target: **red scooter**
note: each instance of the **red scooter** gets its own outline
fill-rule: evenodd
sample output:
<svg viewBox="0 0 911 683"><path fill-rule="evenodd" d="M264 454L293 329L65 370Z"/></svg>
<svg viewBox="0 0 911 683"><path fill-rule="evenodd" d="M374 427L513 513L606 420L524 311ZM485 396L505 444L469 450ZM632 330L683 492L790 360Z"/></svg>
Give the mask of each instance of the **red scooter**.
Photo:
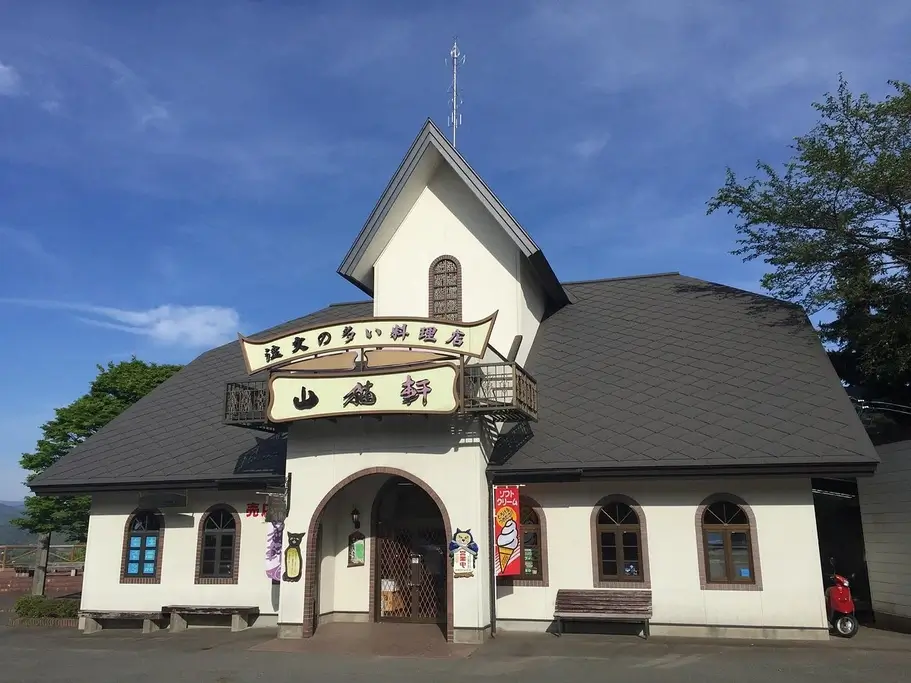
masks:
<svg viewBox="0 0 911 683"><path fill-rule="evenodd" d="M834 584L826 589L826 603L829 625L839 637L852 638L858 632L858 622L855 612L855 606L850 589L850 580L834 572L832 576ZM830 561L834 569L834 559Z"/></svg>

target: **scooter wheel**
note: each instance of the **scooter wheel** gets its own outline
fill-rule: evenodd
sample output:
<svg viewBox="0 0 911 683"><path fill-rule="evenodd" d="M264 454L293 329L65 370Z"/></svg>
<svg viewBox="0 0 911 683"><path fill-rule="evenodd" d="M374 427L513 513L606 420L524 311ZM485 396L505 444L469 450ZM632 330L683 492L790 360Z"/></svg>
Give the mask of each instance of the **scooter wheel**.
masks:
<svg viewBox="0 0 911 683"><path fill-rule="evenodd" d="M845 638L850 638L856 635L858 628L858 623L856 618L852 615L842 615L835 620L834 629L838 636Z"/></svg>

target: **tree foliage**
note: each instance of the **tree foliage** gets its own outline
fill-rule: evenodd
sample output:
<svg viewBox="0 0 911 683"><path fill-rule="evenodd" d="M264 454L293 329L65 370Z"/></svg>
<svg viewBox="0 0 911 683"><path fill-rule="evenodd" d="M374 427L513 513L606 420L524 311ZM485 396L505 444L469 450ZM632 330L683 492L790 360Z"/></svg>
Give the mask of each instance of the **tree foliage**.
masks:
<svg viewBox="0 0 911 683"><path fill-rule="evenodd" d="M98 374L87 393L66 407L56 409L54 418L42 426L42 437L38 440L35 452L22 454L20 465L30 473L27 482L47 469L77 446L96 433L109 422L179 370L182 366L147 363L134 357L130 360L116 364L109 362L106 368L98 364ZM90 498L86 496L53 497L29 496L25 502L25 514L11 522L15 525L32 533L45 533L60 532L73 541L84 541L87 533Z"/></svg>
<svg viewBox="0 0 911 683"><path fill-rule="evenodd" d="M822 339L834 348L831 357L843 380L861 397L911 405L911 84L890 80L892 92L879 102L864 94L854 96L842 76L836 93L813 105L821 118L808 134L795 138L792 156L780 171L764 161L757 164L758 174L741 180L728 168L725 182L708 204L709 214L723 209L737 217L738 249L734 252L748 261L761 258L771 267L761 284L776 296L800 303L811 314L827 308L835 319L819 326Z"/></svg>

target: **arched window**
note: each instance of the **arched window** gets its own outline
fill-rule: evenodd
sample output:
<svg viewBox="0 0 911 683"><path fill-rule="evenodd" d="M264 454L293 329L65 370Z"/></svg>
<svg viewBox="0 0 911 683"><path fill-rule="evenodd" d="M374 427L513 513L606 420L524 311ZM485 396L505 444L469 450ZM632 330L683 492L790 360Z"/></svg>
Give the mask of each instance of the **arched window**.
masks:
<svg viewBox="0 0 911 683"><path fill-rule="evenodd" d="M536 511L524 501L520 499L520 513L521 519L520 523L521 533L520 543L521 561L521 571L520 576L524 579L540 579L542 569L542 541L540 517Z"/></svg>
<svg viewBox="0 0 911 683"><path fill-rule="evenodd" d="M200 523L197 557L197 568L196 583L237 583L240 545L240 520L235 510L225 505L219 505L209 509L204 515Z"/></svg>
<svg viewBox="0 0 911 683"><path fill-rule="evenodd" d="M462 313L462 281L460 264L454 256L439 256L432 263L429 270L429 317L439 319L457 321L461 321Z"/></svg>
<svg viewBox="0 0 911 683"><path fill-rule="evenodd" d="M597 518L598 556L599 563L598 570L598 580L610 582L617 581L640 582L644 581L644 575L641 528L639 518L635 510L627 503L618 501L611 501L600 507Z"/></svg>
<svg viewBox="0 0 911 683"><path fill-rule="evenodd" d="M518 575L499 577L499 581L503 583L511 583L516 586L548 586L547 549L547 536L546 521L543 510L535 500L526 496L520 496L520 543L519 547L520 557L520 571Z"/></svg>
<svg viewBox="0 0 911 683"><path fill-rule="evenodd" d="M705 579L707 584L751 584L755 583L751 526L749 517L741 506L728 500L718 500L707 505L702 513L702 536L704 557Z"/></svg>
<svg viewBox="0 0 911 683"><path fill-rule="evenodd" d="M164 519L160 512L153 510L141 510L134 512L128 519L125 528L121 583L160 583L161 565L161 555L164 525Z"/></svg>

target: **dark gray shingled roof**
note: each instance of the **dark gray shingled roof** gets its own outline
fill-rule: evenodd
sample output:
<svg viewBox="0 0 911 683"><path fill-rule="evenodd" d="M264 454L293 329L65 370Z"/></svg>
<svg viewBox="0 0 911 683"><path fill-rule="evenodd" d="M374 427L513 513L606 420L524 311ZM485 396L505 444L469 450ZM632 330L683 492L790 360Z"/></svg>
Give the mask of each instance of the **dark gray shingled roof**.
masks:
<svg viewBox="0 0 911 683"><path fill-rule="evenodd" d="M202 354L31 482L35 492L50 492L58 487L85 488L133 483L193 486L193 482L232 481L238 483L284 475L284 442L270 434L223 424L225 386L227 382L248 379L238 341L232 342ZM252 337L266 336L305 325L329 323L349 318L372 316L372 301L335 305L264 331Z"/></svg>
<svg viewBox="0 0 911 683"><path fill-rule="evenodd" d="M798 307L755 294L675 274L652 276L566 284L574 302L548 318L539 329L527 365L539 384L539 422L531 424L532 437L513 454L491 464L497 476L526 476L530 471L581 470L620 473L669 473L696 467L703 471L825 466L830 472L870 470L879 460L804 312ZM247 378L237 342L206 352L32 482L37 492L137 483L175 486L215 480L240 483L283 473L283 450L269 434L222 425L225 382ZM333 306L258 334L264 336L286 329L372 315L371 302Z"/></svg>
<svg viewBox="0 0 911 683"><path fill-rule="evenodd" d="M663 275L565 284L574 302L551 316L540 328L526 365L538 382L539 422L531 424L532 436L513 456L491 468L504 473L547 468L616 470L701 467L820 466L870 469L879 460L808 319L799 307L760 295L671 273Z"/></svg>

